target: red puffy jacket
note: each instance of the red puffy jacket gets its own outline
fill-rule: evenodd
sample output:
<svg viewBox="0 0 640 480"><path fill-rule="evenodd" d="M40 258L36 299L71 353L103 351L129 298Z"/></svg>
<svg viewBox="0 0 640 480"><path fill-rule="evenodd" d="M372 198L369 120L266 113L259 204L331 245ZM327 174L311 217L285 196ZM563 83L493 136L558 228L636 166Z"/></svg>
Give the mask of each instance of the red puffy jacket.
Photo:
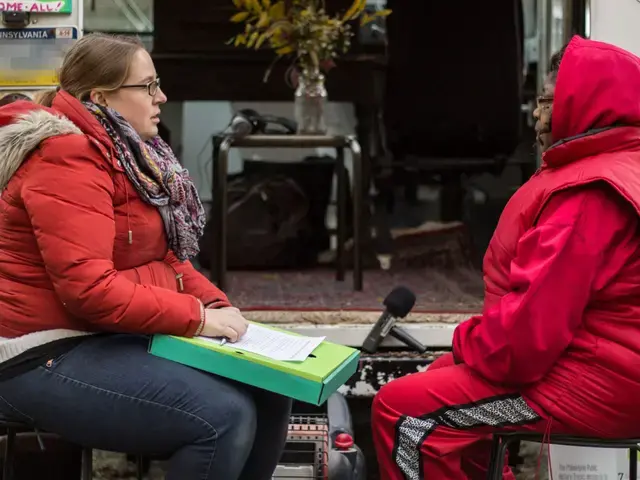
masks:
<svg viewBox="0 0 640 480"><path fill-rule="evenodd" d="M640 241L637 217L640 207L640 59L630 53L602 43L574 38L565 52L558 75L552 113L552 134L555 145L544 153L542 169L511 198L503 213L484 259L485 301L482 315L461 323L454 333L454 356L490 381L518 388L528 401L571 425L583 424L605 435L637 435L640 415L637 405L640 397ZM611 215L597 203L585 201L583 212L565 220L570 223L580 217L590 231L581 231L573 225L563 225L562 205L581 195L608 203ZM599 189L598 185L606 185L600 197L584 194ZM624 222L632 227L625 231ZM621 225L615 233L615 222ZM610 201L606 195L618 197Z"/></svg>
<svg viewBox="0 0 640 480"><path fill-rule="evenodd" d="M0 336L10 338L33 332L57 329L171 334L192 336L200 324L202 303L229 306L228 298L187 262L180 262L168 248L162 220L157 209L145 203L136 192L114 154L113 145L105 131L78 100L60 91L50 109L26 102L16 102L0 109Z"/></svg>

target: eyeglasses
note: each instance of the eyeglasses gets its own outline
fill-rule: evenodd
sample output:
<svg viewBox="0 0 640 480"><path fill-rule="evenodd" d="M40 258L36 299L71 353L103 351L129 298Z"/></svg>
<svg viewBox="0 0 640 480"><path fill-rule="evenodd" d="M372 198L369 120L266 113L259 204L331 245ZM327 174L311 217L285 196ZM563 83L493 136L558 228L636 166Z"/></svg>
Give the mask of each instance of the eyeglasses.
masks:
<svg viewBox="0 0 640 480"><path fill-rule="evenodd" d="M553 96L538 96L536 100L537 100L537 107L539 108L543 106L548 106L552 104L554 99Z"/></svg>
<svg viewBox="0 0 640 480"><path fill-rule="evenodd" d="M123 85L119 88L145 88L150 96L155 96L157 92L160 87L160 78L156 78L156 79L145 84L135 84Z"/></svg>

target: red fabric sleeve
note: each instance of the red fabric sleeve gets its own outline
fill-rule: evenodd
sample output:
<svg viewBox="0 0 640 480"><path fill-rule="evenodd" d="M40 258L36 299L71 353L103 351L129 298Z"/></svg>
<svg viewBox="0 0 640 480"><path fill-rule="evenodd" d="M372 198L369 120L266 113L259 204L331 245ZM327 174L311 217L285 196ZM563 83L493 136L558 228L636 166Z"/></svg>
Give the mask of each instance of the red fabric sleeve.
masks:
<svg viewBox="0 0 640 480"><path fill-rule="evenodd" d="M182 274L183 292L198 298L209 308L219 308L232 306L227 297L227 296L204 276L194 268L190 261L180 262L173 252L169 251L165 259L165 261L171 265L178 274Z"/></svg>
<svg viewBox="0 0 640 480"><path fill-rule="evenodd" d="M610 254L615 252L615 245L634 234L638 225L637 215L625 201L608 186L592 186L560 192L553 197L544 209L538 224L520 239L510 272L510 292L482 315L474 317L459 325L454 332L453 346L455 358L470 367L488 380L502 384L521 385L538 381L547 373L569 345L582 322L584 311L588 304L596 277Z"/></svg>
<svg viewBox="0 0 640 480"><path fill-rule="evenodd" d="M25 177L21 193L24 204L32 225L41 254L57 295L71 314L93 324L101 330L152 334L157 333L191 336L199 327L201 316L201 305L198 298L158 287L137 285L116 271L112 260L115 232L113 199L114 189L112 178L106 162L85 137L77 135L45 142L42 154L30 160L36 162Z"/></svg>

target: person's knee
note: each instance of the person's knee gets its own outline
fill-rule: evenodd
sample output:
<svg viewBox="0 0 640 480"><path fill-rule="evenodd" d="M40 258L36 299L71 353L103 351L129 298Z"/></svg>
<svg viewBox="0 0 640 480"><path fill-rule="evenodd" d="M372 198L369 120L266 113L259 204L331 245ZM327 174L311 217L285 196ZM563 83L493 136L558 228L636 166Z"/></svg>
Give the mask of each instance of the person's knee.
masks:
<svg viewBox="0 0 640 480"><path fill-rule="evenodd" d="M226 417L233 433L232 434L239 442L252 442L257 428L257 413L255 401L248 392L239 390L237 395L229 405Z"/></svg>
<svg viewBox="0 0 640 480"><path fill-rule="evenodd" d="M194 469L200 468L198 478L238 478L244 467L252 449L256 436L257 421L256 406L251 395L241 387L217 378L204 378L202 382L192 383L188 395L184 397L182 410L188 415L182 424L183 428L188 428L188 437L172 457L171 472L178 472L182 475L185 468ZM183 478L179 476L173 477L170 474L168 478Z"/></svg>
<svg viewBox="0 0 640 480"><path fill-rule="evenodd" d="M217 392L213 393L216 398L208 398L199 395L195 402L197 406L192 413L200 418L205 424L211 426L214 431L213 438L201 438L200 441L213 441L217 443L223 442L233 448L244 449L245 444L252 445L255 434L257 423L256 405L250 394L241 388L231 384L221 384Z"/></svg>
<svg viewBox="0 0 640 480"><path fill-rule="evenodd" d="M441 368L452 366L456 363L454 358L453 353L449 352L449 353L444 354L439 357L435 360L428 366L428 370L432 371Z"/></svg>
<svg viewBox="0 0 640 480"><path fill-rule="evenodd" d="M227 399L222 410L212 409L211 415L217 417L219 441L223 438L228 442L235 444L242 445L247 443L252 444L254 438L257 425L257 419L256 406L252 397L246 392L238 388L232 395L227 394Z"/></svg>
<svg viewBox="0 0 640 480"><path fill-rule="evenodd" d="M426 414L437 402L433 401L438 397L438 392L443 384L438 382L436 377L441 377L444 368L432 373L424 372L407 375L391 381L382 387L376 395L372 407L372 413L374 420L397 420L397 418L410 412L416 410L416 397L421 398L420 405Z"/></svg>
<svg viewBox="0 0 640 480"><path fill-rule="evenodd" d="M375 396L372 405L372 422L378 422L386 417L393 414L395 410L396 399L398 394L397 389L397 381L394 380L384 385Z"/></svg>

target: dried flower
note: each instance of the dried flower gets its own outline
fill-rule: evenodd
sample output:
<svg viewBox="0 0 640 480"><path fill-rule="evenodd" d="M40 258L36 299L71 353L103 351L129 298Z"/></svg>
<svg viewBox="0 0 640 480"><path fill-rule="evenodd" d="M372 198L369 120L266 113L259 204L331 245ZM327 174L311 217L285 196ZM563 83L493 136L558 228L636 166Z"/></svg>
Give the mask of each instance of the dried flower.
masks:
<svg viewBox="0 0 640 480"><path fill-rule="evenodd" d="M301 70L314 71L333 65L336 58L350 49L353 32L349 22L359 19L362 26L378 17L385 17L392 12L388 9L376 11L373 15L365 12L366 0L354 0L350 8L341 16L331 16L326 12L324 0L280 0L273 3L269 0L232 0L238 11L229 19L235 23L244 23L244 31L230 39L228 43L235 46L255 49L266 48L274 50L277 60L284 57L291 57L295 65ZM273 64L266 72L264 80L268 79Z"/></svg>

